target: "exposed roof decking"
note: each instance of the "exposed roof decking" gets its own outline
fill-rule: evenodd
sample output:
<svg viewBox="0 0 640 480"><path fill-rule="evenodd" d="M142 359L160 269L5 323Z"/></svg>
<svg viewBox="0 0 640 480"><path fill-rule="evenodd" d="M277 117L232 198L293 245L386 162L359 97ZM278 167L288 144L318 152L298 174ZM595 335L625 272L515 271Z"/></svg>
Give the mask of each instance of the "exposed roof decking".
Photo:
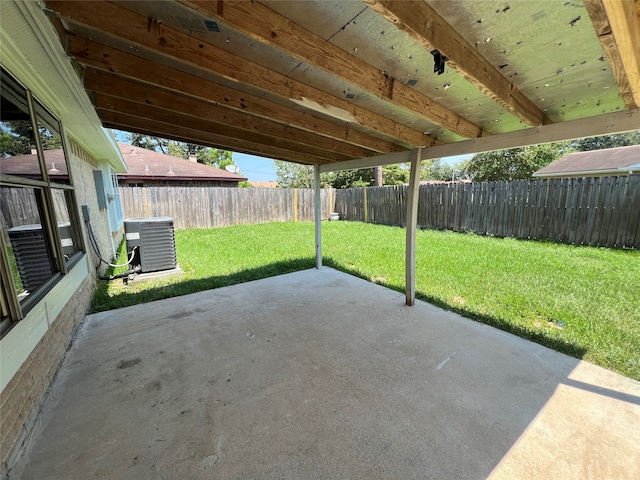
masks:
<svg viewBox="0 0 640 480"><path fill-rule="evenodd" d="M62 33L63 42L84 73L85 86L91 93L105 125L166 135L166 114L193 116L187 132L175 132L175 138L304 163L327 164L493 135L623 111L636 112L639 78L636 56L640 48L637 1L592 0L563 2L544 0L509 4L495 1L410 2L366 1L249 2L184 0L160 2L69 2L52 0L45 2ZM449 58L442 75L434 74L433 47ZM211 120L229 128L212 127Z"/></svg>

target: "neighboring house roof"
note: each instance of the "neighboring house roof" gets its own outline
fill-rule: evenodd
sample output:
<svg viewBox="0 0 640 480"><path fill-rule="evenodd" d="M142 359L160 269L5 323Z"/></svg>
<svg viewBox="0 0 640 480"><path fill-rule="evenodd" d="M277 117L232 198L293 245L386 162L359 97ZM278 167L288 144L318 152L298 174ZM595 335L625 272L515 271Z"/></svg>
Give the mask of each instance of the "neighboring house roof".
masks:
<svg viewBox="0 0 640 480"><path fill-rule="evenodd" d="M0 158L0 173L8 175L12 175L29 178L41 178L37 154L31 154ZM58 179L66 179L68 176L66 161L62 149L54 149L44 151L46 167L50 177L54 182Z"/></svg>
<svg viewBox="0 0 640 480"><path fill-rule="evenodd" d="M250 183L253 187L258 188L275 188L279 187L279 183L276 181L251 181Z"/></svg>
<svg viewBox="0 0 640 480"><path fill-rule="evenodd" d="M239 182L248 180L245 177L220 169L146 149L118 142L118 144L128 168L128 173L119 175L119 178L128 179L183 180L216 181Z"/></svg>
<svg viewBox="0 0 640 480"><path fill-rule="evenodd" d="M640 172L640 145L635 145L608 149L587 151L572 153L535 172L532 176L539 177L557 177L587 175L621 175L633 172Z"/></svg>

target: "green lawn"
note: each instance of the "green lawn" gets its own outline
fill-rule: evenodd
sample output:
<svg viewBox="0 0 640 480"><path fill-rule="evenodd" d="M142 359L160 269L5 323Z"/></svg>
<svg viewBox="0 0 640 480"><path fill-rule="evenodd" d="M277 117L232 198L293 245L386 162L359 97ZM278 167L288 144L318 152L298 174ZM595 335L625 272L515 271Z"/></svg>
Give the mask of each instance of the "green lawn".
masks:
<svg viewBox="0 0 640 480"><path fill-rule="evenodd" d="M427 301L640 380L640 252L573 246L436 231L419 231L417 237L417 296ZM229 227L212 230L176 231L178 261L185 275L153 282L124 285L121 281L105 282L95 297L94 311L110 309L314 267L313 223L275 223L271 224ZM324 264L401 291L404 287L404 257L405 231L401 228L349 222L324 222L323 227Z"/></svg>

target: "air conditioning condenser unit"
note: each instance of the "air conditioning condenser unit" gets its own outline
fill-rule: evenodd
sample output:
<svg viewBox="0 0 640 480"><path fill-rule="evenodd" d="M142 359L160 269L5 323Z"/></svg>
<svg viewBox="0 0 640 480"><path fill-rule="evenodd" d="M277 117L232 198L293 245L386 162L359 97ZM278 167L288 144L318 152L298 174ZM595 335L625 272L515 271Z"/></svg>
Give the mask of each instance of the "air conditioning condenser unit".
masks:
<svg viewBox="0 0 640 480"><path fill-rule="evenodd" d="M175 269L177 266L173 219L169 217L152 217L150 218L132 218L124 220L126 244L127 251L129 255L136 249L131 265L132 267L140 266L143 273Z"/></svg>

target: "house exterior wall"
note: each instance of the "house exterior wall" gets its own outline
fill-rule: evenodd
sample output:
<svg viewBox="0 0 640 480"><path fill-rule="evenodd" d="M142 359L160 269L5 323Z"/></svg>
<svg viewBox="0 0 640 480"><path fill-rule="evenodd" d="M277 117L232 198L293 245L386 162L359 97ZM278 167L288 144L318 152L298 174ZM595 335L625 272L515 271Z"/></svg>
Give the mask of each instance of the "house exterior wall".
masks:
<svg viewBox="0 0 640 480"><path fill-rule="evenodd" d="M25 332L18 332L18 327L29 327L42 332L40 338L0 394L0 409L2 413L0 427L0 442L3 446L0 467L0 477L19 455L21 445L34 425L42 402L47 391L72 340L76 328L82 321L90 305L95 283L92 276L88 275L88 269L85 261L75 267L83 271L74 276L79 285L56 285L60 289L52 291L44 301L45 305L61 303L54 299L58 291L73 291L72 296L67 298L59 313L52 319L46 318L46 312L31 312L25 320L8 334L22 337L20 343L25 347ZM30 336L39 336L37 331Z"/></svg>
<svg viewBox="0 0 640 480"><path fill-rule="evenodd" d="M93 170L101 170L105 176L105 180L109 180L109 166L104 162L99 162L95 159L77 142L72 139L68 142L70 154L70 166L76 187L76 196L79 207L86 205L90 207L92 228L97 238L102 255L107 259L111 259L123 239L123 224L119 226L118 230L112 234L107 209L99 207L98 198L95 186ZM86 228L83 224L83 230L85 237L85 245L94 266L98 264L98 258L91 248ZM106 269L106 265L102 264L100 268L101 273Z"/></svg>
<svg viewBox="0 0 640 480"><path fill-rule="evenodd" d="M89 309L96 284L95 268L99 261L95 252L91 249L86 224L82 228L86 255L8 334L0 340L0 380L2 389L0 393L0 441L3 446L0 461L0 472L5 471L20 452L20 446L33 425L41 403L66 351L71 344L76 327L81 323ZM78 142L68 138L68 164L74 180L76 200L79 209L84 205L89 205L91 212L91 224L103 256L111 259L113 255L113 244L117 247L123 236L123 228L111 236L106 209L99 209L96 188L94 182L93 171L102 167ZM107 265L101 264L98 271L104 272Z"/></svg>
<svg viewBox="0 0 640 480"><path fill-rule="evenodd" d="M91 210L91 224L104 257L110 259L123 234L123 227L118 228L112 233L109 225L107 209L99 209L93 170L125 172L126 166L115 141L102 128L78 77L60 45L57 33L38 2L2 0L2 27L0 31L0 56L3 68L18 82L32 93L34 98L57 119L61 121L68 166L73 180L73 195L80 220L78 226L84 250L51 278L52 286L46 293L20 315L10 312L11 328L0 339L0 472L0 479L20 453L20 448L33 426L47 391L73 338L74 332L88 311L96 285L95 268L99 260L91 249L86 224L82 221L81 206L88 205ZM15 298L17 293L3 283L0 287L4 296ZM17 184L14 180L8 179L2 186ZM55 219L48 215L46 222L53 224Z"/></svg>

